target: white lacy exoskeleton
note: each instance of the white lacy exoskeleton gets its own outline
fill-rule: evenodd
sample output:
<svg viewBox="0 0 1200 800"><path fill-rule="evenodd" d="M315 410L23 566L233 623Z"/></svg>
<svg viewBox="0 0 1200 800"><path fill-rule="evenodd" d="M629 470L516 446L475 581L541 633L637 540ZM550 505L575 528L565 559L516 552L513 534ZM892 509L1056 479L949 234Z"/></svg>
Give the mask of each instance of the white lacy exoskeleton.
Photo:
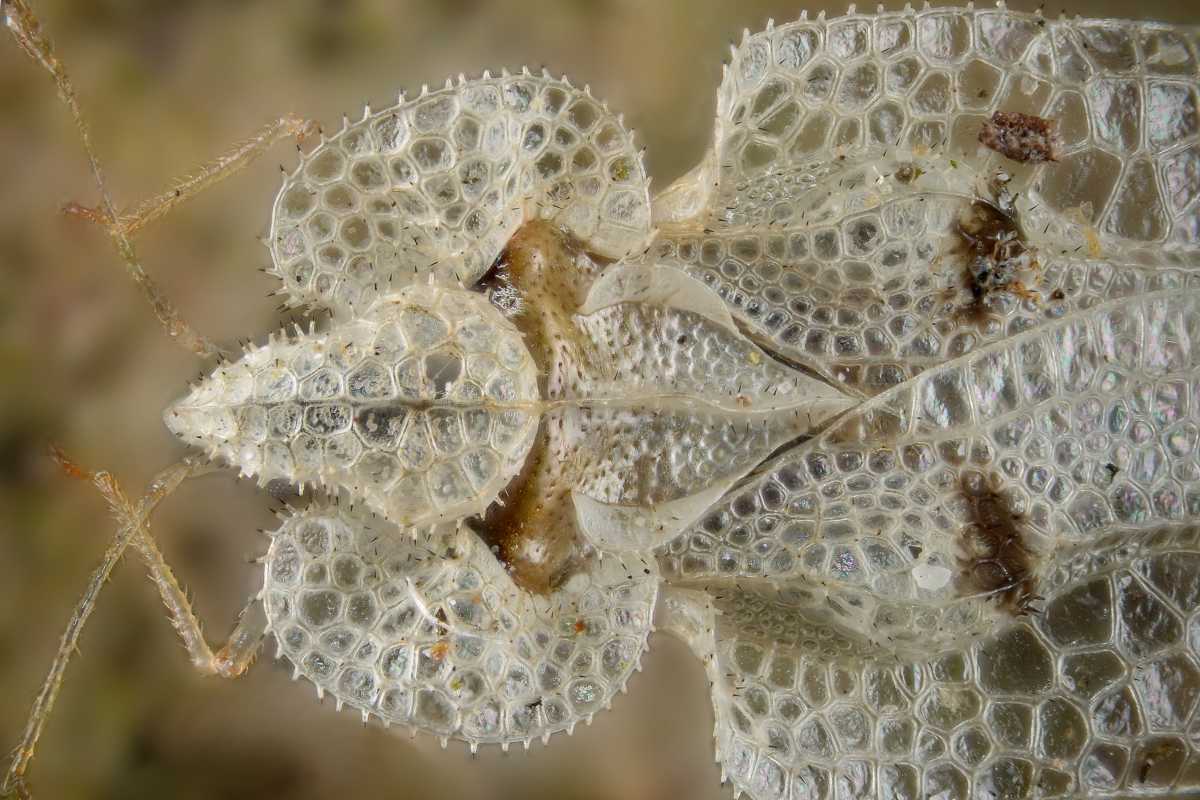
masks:
<svg viewBox="0 0 1200 800"><path fill-rule="evenodd" d="M311 505L287 513L266 554L263 590L224 651L207 656L221 674L239 673L268 632L297 673L367 717L477 744L543 740L606 707L639 663L654 617L704 659L713 686L717 755L736 790L765 799L1163 795L1200 790L1200 541L1200 119L1196 29L1110 21L1052 21L999 8L910 10L770 26L735 48L718 96L715 141L700 166L652 200L642 161L619 117L567 82L528 73L464 80L364 117L313 148L286 179L273 209L269 248L291 306L328 310L329 323L277 337L218 367L164 415L181 440L258 479L316 491Z"/></svg>
<svg viewBox="0 0 1200 800"><path fill-rule="evenodd" d="M269 247L291 303L331 309L328 329L271 342L218 369L165 414L166 424L183 439L263 480L313 486L350 500L335 507L320 501L286 521L268 552L263 598L267 622L299 674L365 714L477 743L529 742L588 718L623 687L646 645L659 578L651 550L680 533L770 453L855 403L846 393L779 361L747 339L713 291L686 272L640 261L652 238L648 184L639 155L619 121L587 93L548 76L506 75L466 81L366 116L307 154L283 187L274 210Z"/></svg>

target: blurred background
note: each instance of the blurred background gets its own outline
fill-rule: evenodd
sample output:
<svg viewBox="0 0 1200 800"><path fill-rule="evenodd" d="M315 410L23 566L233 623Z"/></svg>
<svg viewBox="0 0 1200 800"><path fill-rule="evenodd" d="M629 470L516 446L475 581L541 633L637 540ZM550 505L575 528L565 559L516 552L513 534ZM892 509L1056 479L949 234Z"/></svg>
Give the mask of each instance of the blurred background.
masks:
<svg viewBox="0 0 1200 800"><path fill-rule="evenodd" d="M452 0L303 0L276 2L173 0L47 0L34 6L76 81L118 206L129 206L289 110L336 128L342 112L358 115L364 102L386 107L398 90L442 83L447 74L540 65L591 86L638 131L656 187L663 187L697 161L708 143L721 62L743 29L798 17L799 0L551 0L516 4ZM267 657L239 682L200 677L192 670L138 562L130 560L103 594L43 739L31 776L38 798L555 798L559 799L728 798L712 759L711 714L704 671L681 644L655 636L642 673L595 724L526 753L489 750L472 759L461 744L442 751L431 738L402 739L317 703L310 684L289 682L290 670ZM13 745L74 603L114 529L90 485L64 477L45 454L53 441L87 467L110 469L135 496L153 473L183 454L160 420L161 409L198 373L199 363L164 337L100 230L57 213L63 202L97 203L77 136L46 75L0 32L0 749ZM246 336L260 340L281 322L267 293L275 284L257 271L268 259L255 237L265 231L280 164L295 165L295 150L285 141L257 164L146 229L138 240L144 265L197 329L225 344ZM170 562L192 590L212 641L221 642L259 577L250 560L267 546L255 530L273 524L267 496L221 475L192 482L162 508L154 527ZM1060 0L1047 10L1197 23L1200 15L1191 0Z"/></svg>

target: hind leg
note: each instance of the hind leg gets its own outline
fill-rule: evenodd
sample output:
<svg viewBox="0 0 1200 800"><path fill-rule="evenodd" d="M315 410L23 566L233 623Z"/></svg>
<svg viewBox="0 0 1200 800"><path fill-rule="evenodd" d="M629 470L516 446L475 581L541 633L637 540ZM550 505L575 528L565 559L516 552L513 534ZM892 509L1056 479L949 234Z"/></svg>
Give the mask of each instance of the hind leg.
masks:
<svg viewBox="0 0 1200 800"><path fill-rule="evenodd" d="M130 501L114 478L107 472L88 473L59 456L64 468L74 476L91 480L101 493L119 522L119 530L105 552L100 564L90 577L86 588L69 621L47 675L35 699L20 742L0 786L0 795L14 794L22 798L31 797L25 777L44 726L52 710L71 656L76 650L83 627L94 609L100 592L127 548L131 546L139 552L168 610L173 625L181 637L194 665L204 673L234 678L244 672L257 654L265 630L266 620L260 603L253 599L242 614L227 643L215 653L209 646L187 598L151 537L147 523L158 505L187 479L211 471L212 467L185 460L159 473L151 483L146 494L135 502Z"/></svg>
<svg viewBox="0 0 1200 800"><path fill-rule="evenodd" d="M133 529L133 535L129 543L139 554L166 607L171 622L181 639L192 663L201 673L229 678L242 675L256 656L266 628L266 619L257 597L251 600L242 612L227 642L215 652L204 636L201 623L193 611L189 597L179 583L151 535L147 524L149 514L141 502L132 504L114 481L109 477L106 487L100 488L123 529Z"/></svg>

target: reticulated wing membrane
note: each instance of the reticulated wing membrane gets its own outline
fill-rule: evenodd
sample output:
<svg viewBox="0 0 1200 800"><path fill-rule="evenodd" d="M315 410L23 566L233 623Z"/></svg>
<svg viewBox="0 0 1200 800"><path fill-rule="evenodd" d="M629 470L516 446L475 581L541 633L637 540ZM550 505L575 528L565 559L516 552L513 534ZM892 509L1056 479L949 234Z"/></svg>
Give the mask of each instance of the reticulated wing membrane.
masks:
<svg viewBox="0 0 1200 800"><path fill-rule="evenodd" d="M646 550L667 541L775 449L859 402L839 389L777 361L740 333L723 304L701 283L670 267L619 264L609 267L592 288L574 321L587 340L589 366L570 387L584 403L563 413L564 429L583 455L576 490L576 508L590 541L606 549Z"/></svg>
<svg viewBox="0 0 1200 800"><path fill-rule="evenodd" d="M602 549L645 553L670 540L712 506L735 482L761 462L773 449L795 438L798 420L792 412L772 414L744 414L701 406L656 405L633 408L593 408L569 409L564 420L572 451L591 454L584 457L574 492L577 513L587 539Z"/></svg>
<svg viewBox="0 0 1200 800"><path fill-rule="evenodd" d="M934 9L791 23L746 37L736 49L721 86L714 149L699 167L655 199L655 220L661 228L655 258L683 268L716 288L734 313L779 350L864 391L876 393L950 356L1103 298L1103 286L1079 287L1066 277L1106 261L1122 264L1125 282L1155 283L1167 267L1193 264L1200 233L1200 132L1195 29L1108 21L1052 21L1006 10ZM1037 266L1021 288L983 293L987 315L975 315L982 288L969 279L960 222L976 198L991 199L988 183L997 169L1006 170L1013 217ZM978 144L982 125L997 111L1039 115L1056 122L1061 141L1055 161L1018 163Z"/></svg>
<svg viewBox="0 0 1200 800"><path fill-rule="evenodd" d="M1195 526L1169 527L1131 543L1115 536L1060 564L1046 579L1045 613L1006 625L976 644L902 665L887 657L872 658L856 641L804 617L785 598L736 590L707 606L702 595L672 590L664 595L663 625L687 639L706 663L713 690L718 758L727 779L755 800L841 798L1183 796L1200 786L1200 759L1189 739L1195 725L1200 670L1189 621L1200 601L1200 544Z"/></svg>
<svg viewBox="0 0 1200 800"><path fill-rule="evenodd" d="M712 406L729 410L764 412L794 407L807 415L801 433L853 405L857 399L840 388L811 377L767 354L741 332L726 308L703 283L675 268L658 265L619 264L609 267L592 286L574 321L588 338L593 361L575 391L589 399L616 399L633 403L678 401L698 398Z"/></svg>
<svg viewBox="0 0 1200 800"><path fill-rule="evenodd" d="M692 585L723 584L751 579L800 588L795 602L883 650L909 656L974 637L1004 617L1025 612L1046 573L1061 555L1117 530L1135 536L1200 515L1200 451L1196 450L1200 429L1200 292L1194 289L1108 302L963 356L865 402L818 437L772 459L659 553L664 575Z"/></svg>
<svg viewBox="0 0 1200 800"><path fill-rule="evenodd" d="M1197 74L1194 30L1111 22L1051 22L1006 11L929 10L789 24L743 40L721 87L715 146L706 162L656 199L657 261L678 266L715 288L733 313L774 350L875 397L815 439L774 457L659 553L664 574L682 587L665 594L663 619L705 659L714 688L718 759L737 790L762 798L1088 796L1184 793L1200 785L1200 764L1190 743L1200 672L1189 620L1200 600L1192 591L1200 565L1191 488L1198 478L1196 406ZM998 204L1036 266L1028 283L991 292L970 280L969 213ZM980 130L995 110L1052 118L1062 136L1057 162L1020 164L978 146Z"/></svg>
<svg viewBox="0 0 1200 800"><path fill-rule="evenodd" d="M372 111L317 146L285 180L273 210L270 245L276 274L284 281L289 304L324 306L343 314L366 305L381 292L431 277L446 285L469 285L484 275L522 220L541 218L556 221L600 255L616 259L644 246L649 226L648 185L641 159L621 121L590 95L548 75L504 75L494 78L486 74L480 79L460 82L381 111Z"/></svg>
<svg viewBox="0 0 1200 800"><path fill-rule="evenodd" d="M1162 154L1191 148L1198 134L1196 28L1110 20L1054 20L1001 8L984 10L951 8L801 20L745 37L734 50L718 95L716 132L708 182L681 180L679 190L692 185L703 201L679 202L685 194L669 188L656 202L656 217L666 223L686 220L735 226L793 222L800 209L786 207L810 192L823 177L842 174L880 148L944 154L968 165L1016 164L978 146L980 127L996 111L1042 115L1058 122L1063 148L1059 164L1048 165L1047 188L1057 182L1051 178L1071 166L1070 153L1091 154L1102 150L1119 162L1139 155L1165 166ZM1064 209L1091 200L1094 220L1120 219L1119 209L1109 206L1115 185L1087 198L1047 196L1053 206ZM1150 211L1160 212L1163 229L1174 215L1159 196ZM1127 219L1104 230L1120 237ZM1137 241L1158 240L1156 236L1133 236Z"/></svg>
<svg viewBox="0 0 1200 800"><path fill-rule="evenodd" d="M344 507L315 507L286 520L274 535L267 559L264 595L268 617L282 656L293 664L297 674L367 717L478 745L524 743L572 728L608 706L638 666L645 647L658 581L640 561L635 571L613 556L591 562L551 598L536 597L516 587L494 554L470 531L450 529L422 533L420 537Z"/></svg>

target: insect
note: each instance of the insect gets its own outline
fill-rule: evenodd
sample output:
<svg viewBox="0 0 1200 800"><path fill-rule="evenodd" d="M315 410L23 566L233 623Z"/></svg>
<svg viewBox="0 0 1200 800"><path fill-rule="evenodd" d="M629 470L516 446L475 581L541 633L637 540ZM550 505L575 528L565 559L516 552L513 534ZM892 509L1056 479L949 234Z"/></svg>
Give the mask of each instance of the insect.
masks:
<svg viewBox="0 0 1200 800"><path fill-rule="evenodd" d="M587 92L546 74L483 74L364 115L305 152L274 203L268 247L288 304L327 315L220 362L163 415L168 429L204 456L168 469L142 502L129 501L109 475L95 475L123 526L101 570L131 544L141 555L195 664L216 675L241 675L269 636L297 675L364 717L476 746L545 740L604 709L636 668L654 625L685 640L704 662L712 685L717 757L734 788L755 798L1119 796L1194 791L1197 667L1200 303L1197 287L1200 143L1196 30L1109 21L1051 21L997 6L806 18L743 37L718 92L715 143L694 171L652 197L641 158L621 120ZM263 560L263 583L227 644L213 651L145 526L157 502L211 460L315 497L284 514ZM203 354L215 355L140 275L128 236L141 220L170 208L205 179L127 219L107 208L77 210L107 226L168 330ZM79 629L107 572L100 572L73 622L5 784L17 792ZM17 40L52 73L76 115L71 87L23 2L4 5ZM256 142L308 130L287 117Z"/></svg>

